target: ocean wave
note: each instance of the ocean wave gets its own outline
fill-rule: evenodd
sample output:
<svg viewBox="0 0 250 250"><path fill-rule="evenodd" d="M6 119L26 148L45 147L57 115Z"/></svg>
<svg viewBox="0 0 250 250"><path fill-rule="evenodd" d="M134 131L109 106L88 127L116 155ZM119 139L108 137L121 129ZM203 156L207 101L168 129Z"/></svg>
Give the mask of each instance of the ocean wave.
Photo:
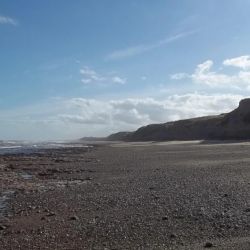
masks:
<svg viewBox="0 0 250 250"><path fill-rule="evenodd" d="M13 141L1 141L0 144L0 155L7 154L25 153L29 153L36 152L43 149L55 149L72 147L82 147L87 148L92 146L77 143L71 142L73 143L68 142L64 142L60 141L60 142L55 141L51 142L33 142Z"/></svg>

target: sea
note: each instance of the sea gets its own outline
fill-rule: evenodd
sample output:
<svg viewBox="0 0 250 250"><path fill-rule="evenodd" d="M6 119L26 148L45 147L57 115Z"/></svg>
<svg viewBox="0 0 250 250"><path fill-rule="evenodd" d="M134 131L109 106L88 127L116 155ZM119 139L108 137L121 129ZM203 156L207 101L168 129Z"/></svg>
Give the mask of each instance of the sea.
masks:
<svg viewBox="0 0 250 250"><path fill-rule="evenodd" d="M93 146L90 146L90 145L78 142L79 141L26 141L4 140L0 140L0 155L9 154L16 154L25 153L25 154L38 152L44 149L55 149L73 147L86 147L88 148Z"/></svg>

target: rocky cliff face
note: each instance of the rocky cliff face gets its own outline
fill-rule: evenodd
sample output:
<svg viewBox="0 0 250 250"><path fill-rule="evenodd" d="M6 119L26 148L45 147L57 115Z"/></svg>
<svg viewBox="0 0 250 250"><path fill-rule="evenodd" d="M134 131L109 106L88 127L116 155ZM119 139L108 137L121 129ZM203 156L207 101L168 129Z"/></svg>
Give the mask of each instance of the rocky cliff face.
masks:
<svg viewBox="0 0 250 250"><path fill-rule="evenodd" d="M240 102L239 107L226 115L222 121L223 128L222 135L223 139L250 139L250 99L245 99Z"/></svg>
<svg viewBox="0 0 250 250"><path fill-rule="evenodd" d="M250 139L250 99L243 99L240 103L238 108L233 111L229 113L216 116L212 116L189 119L172 122L165 123L161 124L154 124L146 126L140 128L134 132L130 133L125 133L119 134L119 140L132 141L151 141L174 140L200 140L241 139ZM109 138L116 138L112 134Z"/></svg>

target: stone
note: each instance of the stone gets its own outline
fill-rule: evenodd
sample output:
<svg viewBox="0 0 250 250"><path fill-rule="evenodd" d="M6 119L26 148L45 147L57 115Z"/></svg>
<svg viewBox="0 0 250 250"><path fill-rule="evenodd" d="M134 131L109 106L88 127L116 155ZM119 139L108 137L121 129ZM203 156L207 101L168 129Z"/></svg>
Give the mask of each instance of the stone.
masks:
<svg viewBox="0 0 250 250"><path fill-rule="evenodd" d="M53 212L51 212L46 215L49 217L51 217L57 215Z"/></svg>
<svg viewBox="0 0 250 250"><path fill-rule="evenodd" d="M6 226L2 225L0 225L0 231L2 231L6 229Z"/></svg>
<svg viewBox="0 0 250 250"><path fill-rule="evenodd" d="M214 245L210 242L206 242L204 246L204 248L212 248L213 246Z"/></svg>
<svg viewBox="0 0 250 250"><path fill-rule="evenodd" d="M70 220L78 220L80 219L76 216L72 216L71 215Z"/></svg>
<svg viewBox="0 0 250 250"><path fill-rule="evenodd" d="M170 233L170 238L173 239L177 237L177 235L173 233L171 235Z"/></svg>

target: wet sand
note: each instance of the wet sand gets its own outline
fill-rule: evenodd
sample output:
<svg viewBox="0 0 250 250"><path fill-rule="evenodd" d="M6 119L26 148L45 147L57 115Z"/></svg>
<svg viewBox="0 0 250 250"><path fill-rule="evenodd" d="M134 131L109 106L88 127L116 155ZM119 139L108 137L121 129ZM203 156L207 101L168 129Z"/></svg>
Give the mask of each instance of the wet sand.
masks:
<svg viewBox="0 0 250 250"><path fill-rule="evenodd" d="M68 249L208 249L250 249L250 143L213 144L209 143L189 142L191 143L148 143L136 144L126 143L111 145L96 145L92 149L82 148L48 149L37 153L0 156L0 249Z"/></svg>

